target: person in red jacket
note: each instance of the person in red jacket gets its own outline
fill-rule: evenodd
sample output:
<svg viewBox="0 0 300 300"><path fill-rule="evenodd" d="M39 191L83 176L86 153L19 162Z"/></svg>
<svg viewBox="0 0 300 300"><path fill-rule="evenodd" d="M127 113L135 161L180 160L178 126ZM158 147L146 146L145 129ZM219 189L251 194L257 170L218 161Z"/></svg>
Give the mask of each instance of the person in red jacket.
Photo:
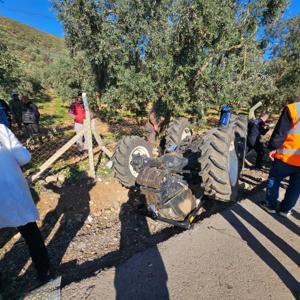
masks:
<svg viewBox="0 0 300 300"><path fill-rule="evenodd" d="M82 93L79 93L72 104L71 105L69 111L69 115L73 118L74 122L74 129L76 133L78 133L83 129L83 125L86 115L82 97ZM84 136L83 136L77 141L78 151L83 152L87 150L87 145L86 145Z"/></svg>

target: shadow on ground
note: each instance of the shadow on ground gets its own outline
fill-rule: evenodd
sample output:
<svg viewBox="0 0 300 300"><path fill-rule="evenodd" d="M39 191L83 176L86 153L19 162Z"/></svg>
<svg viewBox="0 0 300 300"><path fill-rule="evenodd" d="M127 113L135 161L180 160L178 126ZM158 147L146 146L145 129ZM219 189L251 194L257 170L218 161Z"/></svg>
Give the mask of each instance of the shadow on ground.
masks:
<svg viewBox="0 0 300 300"><path fill-rule="evenodd" d="M224 211L221 215L230 223L240 236L255 253L259 257L272 269L291 292L297 300L300 295L300 283L287 269L249 230L239 219L238 216L252 226L284 253L297 265L300 267L300 253L286 242L271 229L265 225L255 216L239 204L237 204L229 210ZM247 198L257 205L264 196L262 189L266 186L266 182L262 182L257 186L247 193ZM300 230L299 226L289 219L280 216L276 214L271 215L274 219L299 236L300 236ZM293 214L295 215L299 214L295 209Z"/></svg>
<svg viewBox="0 0 300 300"><path fill-rule="evenodd" d="M121 225L121 232L119 249L108 253L96 259L79 264L76 260L63 263L62 259L70 244L85 222L90 213L89 202L89 192L93 185L92 180L82 179L83 187L81 194L80 201L76 203L69 201L74 193L71 186L58 187L53 185L47 186L60 196L57 207L46 215L41 228L44 238L49 237L52 231L56 229L47 247L51 256L55 275L63 275L62 286L93 276L107 268L116 267L115 278L114 282L117 295L117 299L132 299L132 294L139 295L147 299L143 288L144 284L151 284L151 277L147 282L135 272L124 274L121 264L138 252L153 246L153 257L152 261L155 266L152 275L160 279L155 281L156 285L150 288L157 292L157 298L169 299L167 284L168 277L157 244L164 241L177 234L181 233L182 229L170 227L151 235L145 215L141 213L144 200L136 190L131 189L128 194L128 202L123 204L120 209L119 218ZM216 213L221 213L247 243L252 250L277 274L294 295L299 283L288 271L252 234L235 215L238 215L253 226L270 240L296 263L300 263L299 254L282 239L263 224L255 217L238 204L225 211L228 205L220 204L210 201L207 205L206 210L200 215L199 221ZM0 269L8 270L5 274L7 286L4 290L4 296L11 299L34 287L34 271L31 265L24 275L15 278L26 264L29 258L26 247L20 238L0 262ZM266 183L260 182L255 178L245 178L258 185L250 191L241 190L241 197L255 201L252 195L264 188ZM274 216L280 222L300 236L299 227L291 221ZM7 236L1 240L1 247L9 240L16 231L7 231ZM293 211L294 216L299 218L299 212Z"/></svg>
<svg viewBox="0 0 300 300"><path fill-rule="evenodd" d="M130 299L130 287L133 288L132 283L137 279L136 274L123 274L121 269L119 269L120 265L134 254L150 247L153 247L155 253L153 257L156 267L155 276L160 276L159 285L160 295L164 295L164 299L168 299L168 292L166 284L167 280L167 274L164 268L164 265L156 245L181 232L182 229L172 227L166 228L155 234L151 235L145 215L141 211L141 207L143 200L137 191L131 189L128 194L129 200L122 205L119 215L119 219L121 223L121 233L119 249L94 260L83 263L74 267L74 272L70 272L63 280L62 286L70 284L72 282L77 282L94 275L107 268L116 267L115 285L117 293L117 299ZM142 288L145 282L143 278L138 278ZM138 291L136 286L134 291L143 294L142 290Z"/></svg>
<svg viewBox="0 0 300 300"><path fill-rule="evenodd" d="M58 187L49 183L47 188L60 195L57 206L52 210L48 212L44 219L40 228L44 239L51 237L47 247L48 251L50 255L50 259L54 274L64 273L60 265L63 257L71 242L83 225L90 213L89 204L89 192L95 183L92 180L85 176L80 193L81 197L79 197L77 202L71 201L74 197L74 188L67 180L62 187ZM12 299L19 298L25 292L37 286L35 271L31 264L21 276L19 274L29 261L29 255L27 247L22 238L20 238L14 244L9 252L8 251L0 262L0 270L4 270L1 293L5 299ZM2 247L5 243L5 239L2 243ZM55 231L54 235L51 231ZM6 240L8 242L9 235ZM78 187L76 191L78 194Z"/></svg>

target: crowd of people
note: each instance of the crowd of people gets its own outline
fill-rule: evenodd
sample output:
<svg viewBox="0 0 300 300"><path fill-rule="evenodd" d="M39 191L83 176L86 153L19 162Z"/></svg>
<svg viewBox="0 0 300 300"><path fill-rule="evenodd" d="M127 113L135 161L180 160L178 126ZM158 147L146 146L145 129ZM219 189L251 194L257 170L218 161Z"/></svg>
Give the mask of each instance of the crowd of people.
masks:
<svg viewBox="0 0 300 300"><path fill-rule="evenodd" d="M15 91L12 91L11 98L8 103L4 100L0 98L0 123L11 129L13 128L13 124L15 124L17 129L21 132L28 137L29 136L34 136L39 134L39 127L40 115L39 111L37 107L29 97L28 95L24 93L19 98L19 94Z"/></svg>
<svg viewBox="0 0 300 300"><path fill-rule="evenodd" d="M13 127L20 132L24 132L29 136L39 134L39 123L40 115L37 107L29 98L25 93L20 97L14 90L8 103L0 98L0 187L2 191L0 198L0 228L6 228L13 227L17 228L26 243L34 265L36 269L38 281L41 283L47 282L51 277L49 256L40 231L36 222L40 218L34 203L29 186L22 172L21 167L31 161L31 154L18 140L12 130ZM69 112L74 122L74 128L77 133L81 130L86 116L81 93L72 101ZM78 142L79 150L87 150L84 136ZM1 271L0 273L0 285L1 283Z"/></svg>
<svg viewBox="0 0 300 300"><path fill-rule="evenodd" d="M27 95L22 95L20 100L17 93L13 92L8 105L4 100L0 100L0 187L1 191L0 200L0 228L13 227L17 228L26 242L40 281L44 282L50 278L50 263L46 247L36 222L39 217L32 198L29 187L20 167L29 162L31 157L29 152L17 139L11 129L11 125L14 121L19 130L25 129L30 134L37 134L39 130L39 113L37 107L30 100ZM287 218L300 196L300 99L298 98L285 106L268 144L269 156L272 162L267 185L266 199L260 205L270 213L278 213ZM262 114L258 119L249 122L248 137L247 143L248 151L255 150L257 154L256 167L261 169L265 150L259 138L268 132L269 128L266 124L269 114ZM149 114L148 130L149 134L149 140L152 144L162 124L168 116L164 115L163 99L159 99ZM81 94L78 95L70 106L69 114L73 118L75 131L79 132L82 128L86 115ZM289 184L283 201L278 204L280 182L289 176ZM84 138L79 140L78 147L82 150L86 149ZM228 121L227 117L222 120L223 125ZM229 108L226 107L226 114Z"/></svg>
<svg viewBox="0 0 300 300"><path fill-rule="evenodd" d="M283 109L278 121L274 129L266 149L261 140L262 136L266 135L270 128L267 122L270 116L269 113L262 113L260 117L254 120L249 120L248 124L247 145L247 154L253 149L256 153L256 159L255 168L260 170L263 166L263 160L267 150L268 156L272 162L267 183L266 195L266 199L262 200L260 204L263 209L272 214L278 213L284 217L288 217L296 204L300 197L300 98L296 96L293 100L289 100ZM283 201L279 202L279 190L281 182L288 177L288 186ZM221 114L220 123L223 117Z"/></svg>

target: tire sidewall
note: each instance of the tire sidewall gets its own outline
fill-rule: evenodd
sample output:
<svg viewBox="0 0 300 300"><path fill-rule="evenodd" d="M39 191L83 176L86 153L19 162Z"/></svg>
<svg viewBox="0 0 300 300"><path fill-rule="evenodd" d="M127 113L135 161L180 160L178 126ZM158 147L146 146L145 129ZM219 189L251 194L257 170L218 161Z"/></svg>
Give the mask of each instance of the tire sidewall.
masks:
<svg viewBox="0 0 300 300"><path fill-rule="evenodd" d="M131 187L135 185L135 182L139 172L133 173L132 168L130 163L132 158L132 154L136 154L136 149L140 148L142 155L149 157L153 157L153 150L151 145L144 139L138 136L128 136L121 139L116 148L113 158L113 165L114 175L123 186L127 187Z"/></svg>

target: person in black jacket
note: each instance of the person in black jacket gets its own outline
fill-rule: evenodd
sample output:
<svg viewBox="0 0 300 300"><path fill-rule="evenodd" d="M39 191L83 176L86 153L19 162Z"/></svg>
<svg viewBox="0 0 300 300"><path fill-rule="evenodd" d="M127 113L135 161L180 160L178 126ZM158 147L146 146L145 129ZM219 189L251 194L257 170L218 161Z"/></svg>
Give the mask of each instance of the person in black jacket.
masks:
<svg viewBox="0 0 300 300"><path fill-rule="evenodd" d="M39 134L39 124L40 114L36 105L32 103L28 96L26 95L22 95L21 99L23 103L22 112L22 121L24 125L27 135L31 136L35 136Z"/></svg>
<svg viewBox="0 0 300 300"><path fill-rule="evenodd" d="M11 98L9 101L9 106L11 114L12 114L13 120L17 125L19 130L22 130L22 106L23 106L22 102L19 98L19 96L17 92L16 91L12 91Z"/></svg>
<svg viewBox="0 0 300 300"><path fill-rule="evenodd" d="M268 144L268 148L270 152L269 156L272 161L273 159L272 155L276 152L274 151L279 148L283 143L285 139L288 132L292 126L292 121L287 107L284 107L277 123L272 134L272 135ZM293 103L292 101L289 101L288 104ZM297 102L300 102L300 98L299 101Z"/></svg>
<svg viewBox="0 0 300 300"><path fill-rule="evenodd" d="M255 167L257 168L261 168L262 167L263 159L265 153L263 145L261 141L260 140L262 135L265 135L269 130L269 128L266 124L267 121L269 117L269 114L264 113L257 119L253 121L249 121L248 129L247 144L248 152L252 150L252 149L256 151L257 155Z"/></svg>

